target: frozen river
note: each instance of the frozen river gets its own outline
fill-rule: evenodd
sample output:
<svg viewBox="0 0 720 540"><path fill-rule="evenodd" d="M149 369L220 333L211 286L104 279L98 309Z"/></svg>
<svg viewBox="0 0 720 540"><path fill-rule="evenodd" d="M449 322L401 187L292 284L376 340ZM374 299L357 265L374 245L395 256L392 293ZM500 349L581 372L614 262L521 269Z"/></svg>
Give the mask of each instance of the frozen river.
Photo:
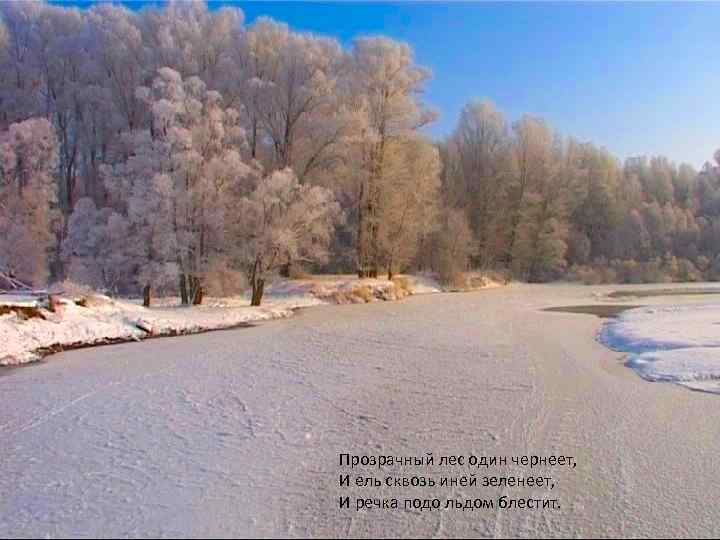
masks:
<svg viewBox="0 0 720 540"><path fill-rule="evenodd" d="M0 537L213 536L656 536L716 536L720 530L720 487L714 474L720 467L720 397L644 380L622 365L621 356L593 340L603 321L591 315L541 311L548 306L597 303L595 287L517 286L474 293L419 296L401 302L312 308L291 319L268 323L252 328L60 353L42 364L0 372ZM386 487L385 477L478 475L525 476L531 472L511 463L510 455L573 455L578 466L533 469L532 476L552 476L555 487ZM423 456L432 451L435 465L424 471L408 466L349 470L339 465L339 454ZM468 511L446 508L446 500L502 498L557 499L558 509L487 509ZM508 456L509 466L492 470L438 466L443 455ZM356 498L399 499L400 509L356 509ZM346 473L382 479L382 487L340 486L339 478ZM441 509L404 509L404 499L440 498ZM338 506L346 495L353 501L350 510ZM674 298L651 300L656 303L683 301Z"/></svg>

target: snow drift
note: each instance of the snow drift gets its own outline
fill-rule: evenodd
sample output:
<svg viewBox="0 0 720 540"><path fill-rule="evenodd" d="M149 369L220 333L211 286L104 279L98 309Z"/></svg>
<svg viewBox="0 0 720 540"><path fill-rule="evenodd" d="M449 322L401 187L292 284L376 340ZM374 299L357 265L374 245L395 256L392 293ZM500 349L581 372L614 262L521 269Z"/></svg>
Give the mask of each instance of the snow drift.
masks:
<svg viewBox="0 0 720 540"><path fill-rule="evenodd" d="M678 383L691 389L720 393L720 304L695 305L639 308L625 312L618 318L605 324L599 336L600 341L613 350L630 353L626 364L646 380Z"/></svg>

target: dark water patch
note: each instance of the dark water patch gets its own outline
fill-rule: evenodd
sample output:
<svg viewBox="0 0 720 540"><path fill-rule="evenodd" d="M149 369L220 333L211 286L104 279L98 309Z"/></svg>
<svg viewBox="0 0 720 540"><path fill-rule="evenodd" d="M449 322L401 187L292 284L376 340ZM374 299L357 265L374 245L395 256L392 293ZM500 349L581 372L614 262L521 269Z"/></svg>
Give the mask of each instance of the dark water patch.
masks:
<svg viewBox="0 0 720 540"><path fill-rule="evenodd" d="M603 304L599 305L586 305L566 306L554 307L543 309L543 311L556 312L562 312L580 314L587 314L594 315L601 318L615 318L623 312L627 310L642 307L644 307L640 305L610 304Z"/></svg>

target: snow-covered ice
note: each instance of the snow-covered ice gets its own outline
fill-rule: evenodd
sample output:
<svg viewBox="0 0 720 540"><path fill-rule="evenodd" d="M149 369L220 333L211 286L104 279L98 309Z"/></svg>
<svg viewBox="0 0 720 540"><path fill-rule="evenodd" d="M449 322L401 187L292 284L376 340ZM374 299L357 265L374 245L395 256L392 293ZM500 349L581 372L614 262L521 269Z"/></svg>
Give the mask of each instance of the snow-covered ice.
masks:
<svg viewBox="0 0 720 540"><path fill-rule="evenodd" d="M614 350L630 353L626 364L642 377L651 381L673 382L694 389L720 393L720 304L706 304L644 307L626 311L615 320L606 323L599 335L600 341Z"/></svg>
<svg viewBox="0 0 720 540"><path fill-rule="evenodd" d="M19 369L0 369L0 537L382 537L561 537L716 537L720 519L720 486L712 473L719 468L720 413L715 396L642 382L594 338L602 322L594 316L542 311L553 304L586 304L596 288L561 285L515 285L475 293L418 295L401 302L376 302L355 306L318 306L298 316L251 328L64 352L54 360ZM476 473L478 486L388 487L339 486L340 474L364 477L460 476ZM469 511L445 509L445 500L514 498L558 499L560 508ZM339 467L338 453L361 455L435 456L433 467ZM485 469L439 465L441 455L508 456L508 466ZM555 488L480 486L483 476L551 476ZM513 464L509 457L526 455L574 455L578 466L524 468ZM399 498L399 510L355 510L355 498ZM425 512L403 509L403 498L439 498L444 508ZM338 499L350 495L354 507L340 510Z"/></svg>

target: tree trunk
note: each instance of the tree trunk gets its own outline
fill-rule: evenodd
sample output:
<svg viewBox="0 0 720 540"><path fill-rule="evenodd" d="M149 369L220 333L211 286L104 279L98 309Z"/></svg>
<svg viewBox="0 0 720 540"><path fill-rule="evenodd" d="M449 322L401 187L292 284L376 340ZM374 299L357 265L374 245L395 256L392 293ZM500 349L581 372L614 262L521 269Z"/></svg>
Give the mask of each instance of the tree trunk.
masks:
<svg viewBox="0 0 720 540"><path fill-rule="evenodd" d="M252 271L251 278L252 291L251 306L260 306L264 290L264 278L260 277L262 274L262 259L260 256L256 256Z"/></svg>
<svg viewBox="0 0 720 540"><path fill-rule="evenodd" d="M358 247L358 278L376 278L378 274L377 253L377 234L376 227L367 216L371 216L374 212L374 208L372 203L367 203L364 209L364 222L360 224Z"/></svg>
<svg viewBox="0 0 720 540"><path fill-rule="evenodd" d="M376 201L373 201L373 205L369 209L369 210L373 216L370 232L369 247L369 276L372 278L377 278L379 272L378 255L378 235L377 208Z"/></svg>
<svg viewBox="0 0 720 540"><path fill-rule="evenodd" d="M191 276L190 280L191 282L191 293L192 305L201 305L203 298L204 294L200 279L195 276Z"/></svg>
<svg viewBox="0 0 720 540"><path fill-rule="evenodd" d="M379 270L379 233L378 210L380 205L381 183L383 175L386 138L385 120L383 117L379 130L379 140L376 147L372 149L370 159L371 165L369 173L365 211L365 217L367 224L365 243L365 268L364 272L366 277L377 278Z"/></svg>
<svg viewBox="0 0 720 540"><path fill-rule="evenodd" d="M257 278L253 279L252 286L252 293L251 306L260 306L264 290L264 278Z"/></svg>
<svg viewBox="0 0 720 540"><path fill-rule="evenodd" d="M186 275L183 272L179 277L179 285L181 300L181 305L189 305L188 292L188 287Z"/></svg>
<svg viewBox="0 0 720 540"><path fill-rule="evenodd" d="M198 280L197 287L195 293L195 295L193 301L193 305L201 305L203 301L204 295L204 291Z"/></svg>
<svg viewBox="0 0 720 540"><path fill-rule="evenodd" d="M148 284L144 287L143 292L143 306L147 308L149 308L151 304L151 286Z"/></svg>
<svg viewBox="0 0 720 540"><path fill-rule="evenodd" d="M254 115L253 117L252 122L251 150L251 158L254 159L256 158L257 140L258 122Z"/></svg>
<svg viewBox="0 0 720 540"><path fill-rule="evenodd" d="M201 305L204 296L204 292L202 288L200 279L196 275L188 274L186 280L186 293L185 291L186 299L183 305Z"/></svg>
<svg viewBox="0 0 720 540"><path fill-rule="evenodd" d="M359 278L365 278L366 267L365 263L366 259L365 232L366 222L365 224L364 204L363 197L364 199L365 183L363 182L360 187L360 192L358 200L358 213L357 244L356 248L357 254L357 273Z"/></svg>

